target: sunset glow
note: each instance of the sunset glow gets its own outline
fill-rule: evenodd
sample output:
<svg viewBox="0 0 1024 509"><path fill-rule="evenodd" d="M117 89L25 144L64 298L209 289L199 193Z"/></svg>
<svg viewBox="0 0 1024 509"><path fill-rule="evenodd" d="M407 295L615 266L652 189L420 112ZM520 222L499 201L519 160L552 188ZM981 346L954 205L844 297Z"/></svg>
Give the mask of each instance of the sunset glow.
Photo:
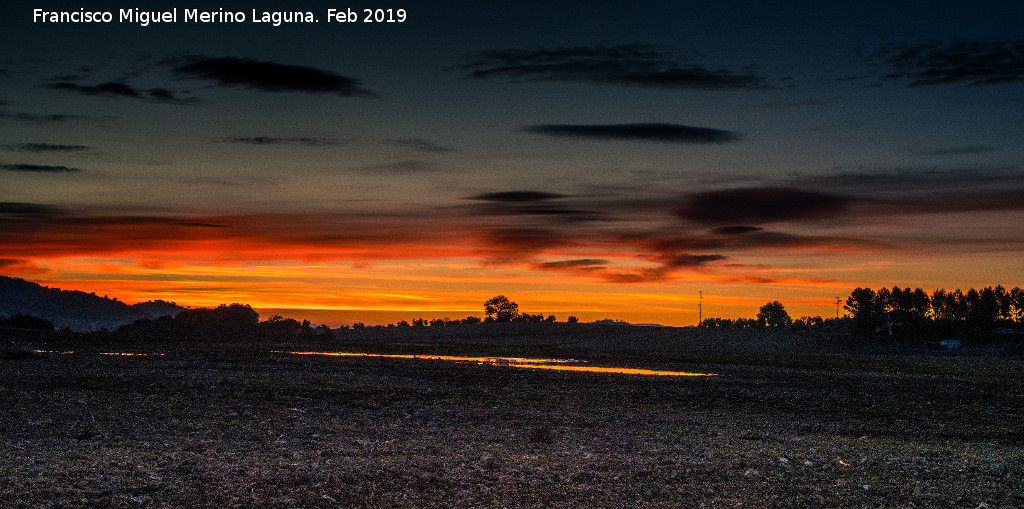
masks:
<svg viewBox="0 0 1024 509"><path fill-rule="evenodd" d="M926 23L912 7L868 2L843 7L841 16L819 2L798 2L779 12L761 3L695 6L676 2L588 5L586 11L543 3L407 5L402 23L327 24L327 7L315 3L295 6L323 18L320 23L239 24L37 23L26 6L2 7L0 84L0 273L53 287L97 293L131 303L161 299L192 307L248 303L265 318L277 314L329 325L385 324L418 318L481 316L485 299L507 294L524 312L682 326L698 322L698 300L704 317L753 317L764 302L780 300L792 316L836 316L836 301L857 287L908 286L931 290L1024 285L1024 146L1020 144L1024 89L1020 7L933 6ZM118 8L103 0L89 9Z"/></svg>

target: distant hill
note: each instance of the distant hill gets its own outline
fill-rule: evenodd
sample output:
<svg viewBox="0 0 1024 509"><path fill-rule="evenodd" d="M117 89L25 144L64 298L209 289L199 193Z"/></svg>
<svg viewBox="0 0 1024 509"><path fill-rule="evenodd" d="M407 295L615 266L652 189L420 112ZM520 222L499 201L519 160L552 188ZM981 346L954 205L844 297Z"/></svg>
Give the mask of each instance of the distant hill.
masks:
<svg viewBox="0 0 1024 509"><path fill-rule="evenodd" d="M162 316L175 316L185 308L172 303L159 300L130 305L111 299L80 291L70 291L47 287L19 278L0 276L0 316L11 316L19 313L43 318L52 322L57 329L69 328L78 331L91 331L105 328L112 329L142 318L158 318Z"/></svg>

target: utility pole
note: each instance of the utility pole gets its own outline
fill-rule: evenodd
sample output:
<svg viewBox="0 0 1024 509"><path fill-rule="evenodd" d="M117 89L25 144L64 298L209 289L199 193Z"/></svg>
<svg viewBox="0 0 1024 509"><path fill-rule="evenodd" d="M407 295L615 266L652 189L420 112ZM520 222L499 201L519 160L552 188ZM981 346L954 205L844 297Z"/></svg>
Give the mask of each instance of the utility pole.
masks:
<svg viewBox="0 0 1024 509"><path fill-rule="evenodd" d="M698 310L699 312L698 325L699 327L702 323L702 290L700 290L699 293L699 299Z"/></svg>
<svg viewBox="0 0 1024 509"><path fill-rule="evenodd" d="M841 301L841 297L836 296L836 318L838 321L839 317L839 308Z"/></svg>

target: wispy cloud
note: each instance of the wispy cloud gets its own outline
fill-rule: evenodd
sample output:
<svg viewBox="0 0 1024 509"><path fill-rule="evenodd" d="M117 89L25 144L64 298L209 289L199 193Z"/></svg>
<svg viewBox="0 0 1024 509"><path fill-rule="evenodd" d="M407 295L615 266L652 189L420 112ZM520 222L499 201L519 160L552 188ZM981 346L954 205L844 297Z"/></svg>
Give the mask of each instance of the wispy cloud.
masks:
<svg viewBox="0 0 1024 509"><path fill-rule="evenodd" d="M375 95L372 91L365 89L358 80L336 74L330 71L309 67L284 64L238 57L224 57L220 58L202 56L192 58L189 62L173 67L173 71L177 76L212 81L218 86L249 89L270 92L295 92L315 94L330 94L346 97L371 97Z"/></svg>
<svg viewBox="0 0 1024 509"><path fill-rule="evenodd" d="M19 143L15 144L3 145L2 148L13 151L40 153L55 152L59 153L84 152L93 150L97 147L81 145L52 144L48 143Z"/></svg>
<svg viewBox="0 0 1024 509"><path fill-rule="evenodd" d="M670 143L701 144L726 143L740 140L739 134L731 131L710 128L661 123L638 123L634 124L549 124L529 126L523 129L528 132L554 136L590 139L603 139Z"/></svg>
<svg viewBox="0 0 1024 509"><path fill-rule="evenodd" d="M80 172L84 170L77 168L62 166L38 165L35 164L0 164L0 170L14 172L45 173L69 173Z"/></svg>
<svg viewBox="0 0 1024 509"><path fill-rule="evenodd" d="M59 123L71 120L85 120L95 118L86 115L68 114L43 114L4 110L0 106L0 119L7 119L26 122L43 123Z"/></svg>
<svg viewBox="0 0 1024 509"><path fill-rule="evenodd" d="M467 77L477 79L493 78L514 81L548 81L581 82L669 89L722 90L756 90L772 88L766 78L745 72L739 73L723 68L711 68L696 64L681 64L673 55L648 44L610 46L584 46L548 49L516 49L490 50L466 57L454 68L468 71Z"/></svg>
<svg viewBox="0 0 1024 509"><path fill-rule="evenodd" d="M567 197L567 195L540 191L505 191L503 192L497 192L485 193L469 197L469 199L497 202L515 203L522 202L533 202L557 199Z"/></svg>
<svg viewBox="0 0 1024 509"><path fill-rule="evenodd" d="M263 136L250 136L246 137L224 137L211 140L216 143L224 143L254 145L295 145L315 147L339 145L351 141L337 138L327 137L285 137Z"/></svg>
<svg viewBox="0 0 1024 509"><path fill-rule="evenodd" d="M83 85L64 81L42 85L47 88L86 95L113 98L126 98L144 100L153 102L188 105L197 104L199 99L191 97L178 97L170 90L162 88L138 89L122 82L107 82L94 85Z"/></svg>
<svg viewBox="0 0 1024 509"><path fill-rule="evenodd" d="M975 146L966 146L950 147L925 151L924 154L929 155L947 156L968 155L988 153L1004 150L1007 146L991 145L979 145Z"/></svg>
<svg viewBox="0 0 1024 509"><path fill-rule="evenodd" d="M455 149L450 147L445 146L420 138L400 138L387 140L387 143L402 146L416 151L432 153L442 153L455 151Z"/></svg>
<svg viewBox="0 0 1024 509"><path fill-rule="evenodd" d="M934 40L917 44L905 44L884 48L877 53L878 62L889 70L881 78L905 82L907 87L952 84L966 84L970 86L993 85L1024 82L1024 39L958 39Z"/></svg>
<svg viewBox="0 0 1024 509"><path fill-rule="evenodd" d="M60 207L47 204L16 202L0 202L0 216L7 220L20 219L47 219L64 215L69 211Z"/></svg>
<svg viewBox="0 0 1024 509"><path fill-rule="evenodd" d="M366 173L384 174L393 175L406 175L422 173L453 173L458 171L436 165L428 161L410 160L360 166L352 168L353 170Z"/></svg>

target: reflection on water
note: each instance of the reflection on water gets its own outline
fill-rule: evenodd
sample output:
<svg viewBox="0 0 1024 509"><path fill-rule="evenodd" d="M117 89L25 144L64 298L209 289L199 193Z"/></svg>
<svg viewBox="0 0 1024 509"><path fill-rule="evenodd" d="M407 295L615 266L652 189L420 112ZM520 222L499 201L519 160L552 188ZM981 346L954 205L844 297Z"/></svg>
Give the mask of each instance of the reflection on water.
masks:
<svg viewBox="0 0 1024 509"><path fill-rule="evenodd" d="M100 355L115 356L144 356L161 357L167 355L163 353L147 353L125 352L96 352ZM73 354L77 352L73 351L40 350L34 350L35 353L64 354Z"/></svg>
<svg viewBox="0 0 1024 509"><path fill-rule="evenodd" d="M566 359L551 359L508 357L475 357L436 355L386 354L375 354L351 352L308 352L276 352L298 355L393 358L438 360L460 362L474 362L480 364L484 364L522 368L593 372L627 374L675 376L715 376L714 374L629 368L584 366L582 361Z"/></svg>
<svg viewBox="0 0 1024 509"><path fill-rule="evenodd" d="M117 356L163 356L166 354L160 353L144 353L122 352L99 352L100 355Z"/></svg>

